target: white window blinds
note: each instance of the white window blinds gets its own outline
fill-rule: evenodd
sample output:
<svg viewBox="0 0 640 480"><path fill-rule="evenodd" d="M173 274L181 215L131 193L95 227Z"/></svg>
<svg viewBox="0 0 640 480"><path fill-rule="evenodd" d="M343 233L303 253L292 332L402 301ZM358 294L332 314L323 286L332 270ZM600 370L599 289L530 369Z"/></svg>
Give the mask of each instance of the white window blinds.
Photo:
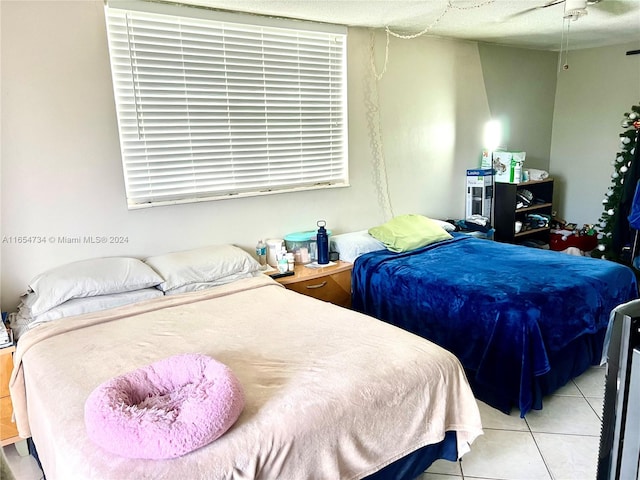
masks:
<svg viewBox="0 0 640 480"><path fill-rule="evenodd" d="M346 28L289 21L286 28L272 19L231 15L205 10L141 2L143 12L111 0L105 8L114 90L129 208L306 189L348 185L346 89Z"/></svg>

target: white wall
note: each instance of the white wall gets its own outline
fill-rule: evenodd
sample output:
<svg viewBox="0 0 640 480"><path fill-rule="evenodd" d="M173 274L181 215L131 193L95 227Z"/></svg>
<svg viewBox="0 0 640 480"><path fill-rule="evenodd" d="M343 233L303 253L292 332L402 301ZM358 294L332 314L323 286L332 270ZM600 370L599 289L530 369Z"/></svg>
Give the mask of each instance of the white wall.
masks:
<svg viewBox="0 0 640 480"><path fill-rule="evenodd" d="M503 132L502 145L509 151L526 151L525 167L549 170L552 125L556 87L557 52L522 49L489 44L480 44L479 49L489 105L492 117L500 121Z"/></svg>
<svg viewBox="0 0 640 480"><path fill-rule="evenodd" d="M466 169L479 167L484 125L490 118L477 43L434 38L423 38L411 41L392 38L390 46L388 70L379 83L381 118L381 130L394 215L418 211L444 218L461 218L464 214ZM377 68L382 70L385 36L380 32L377 36L378 55Z"/></svg>
<svg viewBox="0 0 640 480"><path fill-rule="evenodd" d="M620 148L619 138L624 113L629 111L631 106L640 102L640 55L627 56L626 51L640 49L640 42L630 44L569 52L569 69L559 73L554 115L550 168L556 180L554 200L559 216L580 225L596 223L601 215L604 193L611 184L611 174L614 170L611 164Z"/></svg>
<svg viewBox="0 0 640 480"><path fill-rule="evenodd" d="M323 217L335 233L368 228L385 220L372 180L371 151L365 95L369 69L369 31L354 29L349 30L349 147L351 188L284 194L128 211L126 205L111 84L102 1L27 1L1 3L1 219L3 240L18 236L39 236L46 239L59 236L120 235L128 237L128 243L99 245L50 243L26 244L1 243L1 309L14 309L29 280L39 273L62 263L98 256L129 255L138 257L218 243L233 243L251 251L259 238L281 236L294 231L314 229L316 220ZM422 38L413 41L395 40L391 42L389 70L380 83L381 123L394 213L417 212L440 217L463 216L465 169L477 167L483 126L489 115L476 43ZM380 33L377 44L378 56L384 43Z"/></svg>

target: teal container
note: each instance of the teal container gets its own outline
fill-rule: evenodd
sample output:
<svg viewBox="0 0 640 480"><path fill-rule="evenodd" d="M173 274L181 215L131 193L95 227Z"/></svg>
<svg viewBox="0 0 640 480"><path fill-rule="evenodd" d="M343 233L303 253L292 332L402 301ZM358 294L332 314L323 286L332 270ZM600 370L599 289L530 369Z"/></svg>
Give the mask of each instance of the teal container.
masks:
<svg viewBox="0 0 640 480"><path fill-rule="evenodd" d="M285 245L288 252L294 253L295 262L299 264L304 264L317 261L317 230L309 230L311 231L306 231L290 233L284 237ZM327 235L331 236L331 230L327 230Z"/></svg>

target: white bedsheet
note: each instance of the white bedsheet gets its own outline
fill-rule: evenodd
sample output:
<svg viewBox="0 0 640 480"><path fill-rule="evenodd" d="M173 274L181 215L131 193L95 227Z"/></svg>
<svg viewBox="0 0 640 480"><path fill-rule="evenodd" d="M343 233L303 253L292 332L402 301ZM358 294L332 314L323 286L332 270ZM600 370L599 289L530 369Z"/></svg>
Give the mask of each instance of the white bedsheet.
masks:
<svg viewBox="0 0 640 480"><path fill-rule="evenodd" d="M20 435L33 436L47 479L114 479L175 478L190 479L359 479L423 446L441 441L446 431L456 430L460 456L482 431L477 406L457 358L433 343L366 316L289 291L264 275L201 292L160 298L135 305L54 321L25 333L18 344L10 387ZM205 353L230 366L245 388L246 406L237 423L219 439L205 447L177 459L159 461L122 459L105 451L87 439L83 418L84 402L91 391L103 381L168 356L188 352Z"/></svg>

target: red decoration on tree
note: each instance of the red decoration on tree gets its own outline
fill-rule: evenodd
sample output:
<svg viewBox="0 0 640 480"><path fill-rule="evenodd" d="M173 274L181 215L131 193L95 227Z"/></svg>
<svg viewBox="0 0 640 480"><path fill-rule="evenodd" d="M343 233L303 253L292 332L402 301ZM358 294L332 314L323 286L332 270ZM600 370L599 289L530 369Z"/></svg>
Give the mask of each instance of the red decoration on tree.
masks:
<svg viewBox="0 0 640 480"><path fill-rule="evenodd" d="M633 124L633 126L634 126L636 130L640 129L640 120L636 120Z"/></svg>

